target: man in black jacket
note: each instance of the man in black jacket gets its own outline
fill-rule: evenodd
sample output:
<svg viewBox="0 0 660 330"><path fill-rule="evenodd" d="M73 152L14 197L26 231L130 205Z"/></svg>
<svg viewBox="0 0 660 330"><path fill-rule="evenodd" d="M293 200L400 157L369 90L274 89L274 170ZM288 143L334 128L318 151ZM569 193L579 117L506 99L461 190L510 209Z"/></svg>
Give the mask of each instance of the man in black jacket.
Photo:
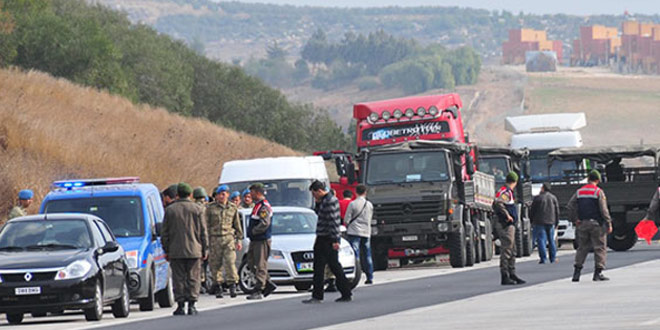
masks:
<svg viewBox="0 0 660 330"><path fill-rule="evenodd" d="M540 259L539 263L543 265L546 261L546 244L549 248L549 262L554 263L556 259L556 247L554 237L554 233L559 220L559 205L556 197L550 191L550 184L546 182L542 186L540 194L534 198L531 208L531 212L530 216L533 227L533 233L538 249Z"/></svg>
<svg viewBox="0 0 660 330"><path fill-rule="evenodd" d="M326 264L329 265L331 272L336 276L336 284L342 295L336 302L348 302L352 300L351 286L344 273L342 265L339 262L338 252L340 248L340 226L341 222L339 202L335 196L327 191L324 183L319 181L315 181L310 185L310 190L316 201L316 212L318 216L316 234L317 235L314 246L314 260L313 293L311 298L303 301L303 303L310 304L322 303L324 296L324 271Z"/></svg>

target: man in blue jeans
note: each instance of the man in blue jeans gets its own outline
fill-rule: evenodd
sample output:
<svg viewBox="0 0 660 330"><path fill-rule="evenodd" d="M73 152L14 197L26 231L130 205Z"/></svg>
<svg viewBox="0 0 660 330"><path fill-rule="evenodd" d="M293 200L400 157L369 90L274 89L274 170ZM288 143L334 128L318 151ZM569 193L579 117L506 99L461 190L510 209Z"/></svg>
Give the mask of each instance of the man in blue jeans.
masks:
<svg viewBox="0 0 660 330"><path fill-rule="evenodd" d="M363 184L356 187L357 198L350 203L345 214L344 219L347 229L348 240L353 248L357 257L364 267L367 278L365 284L373 284L373 263L371 253L370 241L371 229L371 221L373 213L373 204L366 199L367 189ZM361 260L361 248L364 253L365 260Z"/></svg>
<svg viewBox="0 0 660 330"><path fill-rule="evenodd" d="M537 246L540 259L539 263L542 264L546 263L546 246L549 246L549 262L553 264L556 260L556 247L554 237L554 233L559 220L559 205L556 197L550 191L550 184L546 182L542 186L540 194L534 198L531 208L530 216L533 227L533 235Z"/></svg>

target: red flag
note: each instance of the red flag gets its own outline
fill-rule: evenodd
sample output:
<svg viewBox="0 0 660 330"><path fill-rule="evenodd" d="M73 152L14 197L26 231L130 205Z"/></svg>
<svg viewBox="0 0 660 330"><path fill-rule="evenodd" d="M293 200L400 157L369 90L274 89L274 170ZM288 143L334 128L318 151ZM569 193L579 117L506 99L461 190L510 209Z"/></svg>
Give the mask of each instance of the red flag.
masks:
<svg viewBox="0 0 660 330"><path fill-rule="evenodd" d="M645 239L649 245L651 244L651 240L653 237L658 231L658 229L654 221L648 220L642 220L635 228L635 232L637 233L638 237Z"/></svg>

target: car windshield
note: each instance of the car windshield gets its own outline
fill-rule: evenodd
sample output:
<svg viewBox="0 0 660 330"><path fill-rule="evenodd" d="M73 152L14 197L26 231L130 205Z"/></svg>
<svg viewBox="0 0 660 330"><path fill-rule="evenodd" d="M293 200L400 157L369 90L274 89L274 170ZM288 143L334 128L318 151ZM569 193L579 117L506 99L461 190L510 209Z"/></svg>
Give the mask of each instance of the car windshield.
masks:
<svg viewBox="0 0 660 330"><path fill-rule="evenodd" d="M369 159L367 171L367 184L370 185L413 182L423 182L446 181L450 178L448 170L447 157L446 152L442 151L435 151L433 152L414 152L373 155Z"/></svg>
<svg viewBox="0 0 660 330"><path fill-rule="evenodd" d="M84 213L96 215L105 221L113 232L116 237L131 237L142 236L144 233L143 214L140 199L136 197L102 197L98 198L90 198L59 200L52 200L47 203L45 209L44 213Z"/></svg>
<svg viewBox="0 0 660 330"><path fill-rule="evenodd" d="M272 234L275 235L298 234L315 234L317 218L315 214L311 213L289 212L278 212L273 215L272 220Z"/></svg>
<svg viewBox="0 0 660 330"><path fill-rule="evenodd" d="M544 182L549 180L553 181L562 180L566 175L566 171L574 171L578 169L578 163L574 161L553 161L549 169L548 167L547 158L547 154L545 155L532 155L530 158L530 166L532 182Z"/></svg>
<svg viewBox="0 0 660 330"><path fill-rule="evenodd" d="M264 180L259 182L264 183L266 190L266 198L272 206L295 206L309 208L314 206L312 196L309 190L312 180L308 179L292 179L290 180ZM248 188L253 182L239 182L229 184L231 191L242 191Z"/></svg>
<svg viewBox="0 0 660 330"><path fill-rule="evenodd" d="M91 247L91 241L90 236L86 222L81 220L38 220L34 221L27 221L9 222L0 233L0 251L15 251L34 250L57 249L86 249Z"/></svg>
<svg viewBox="0 0 660 330"><path fill-rule="evenodd" d="M504 182L508 173L511 169L510 170L508 159L504 157L498 158L492 157L494 158L480 158L478 162L478 167L479 171L489 174L494 176L497 182Z"/></svg>

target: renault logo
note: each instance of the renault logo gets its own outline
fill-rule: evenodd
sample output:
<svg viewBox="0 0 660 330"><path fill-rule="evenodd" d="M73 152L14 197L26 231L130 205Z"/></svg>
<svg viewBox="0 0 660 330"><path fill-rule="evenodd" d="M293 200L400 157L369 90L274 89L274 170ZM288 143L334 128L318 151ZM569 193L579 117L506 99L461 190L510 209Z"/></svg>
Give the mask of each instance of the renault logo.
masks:
<svg viewBox="0 0 660 330"><path fill-rule="evenodd" d="M303 254L303 258L306 260L313 260L314 258L314 253L312 252L308 252Z"/></svg>
<svg viewBox="0 0 660 330"><path fill-rule="evenodd" d="M30 282L33 277L33 275L29 272L27 272L24 276L24 278L26 282Z"/></svg>
<svg viewBox="0 0 660 330"><path fill-rule="evenodd" d="M411 215L413 212L413 206L410 204L404 204L402 207L402 211L404 215Z"/></svg>

